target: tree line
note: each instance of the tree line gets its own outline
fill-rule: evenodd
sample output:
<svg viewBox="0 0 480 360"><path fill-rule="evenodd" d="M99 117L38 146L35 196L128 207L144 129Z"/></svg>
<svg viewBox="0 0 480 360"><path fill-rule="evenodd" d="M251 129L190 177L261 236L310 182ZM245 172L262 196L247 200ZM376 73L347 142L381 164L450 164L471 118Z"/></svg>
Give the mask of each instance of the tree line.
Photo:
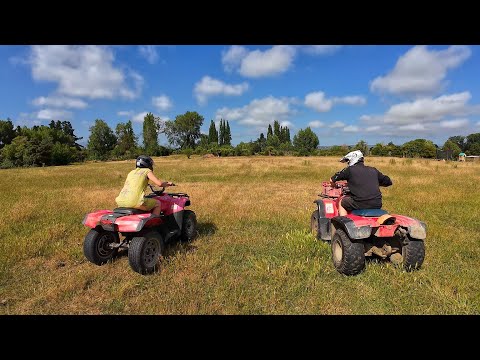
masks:
<svg viewBox="0 0 480 360"><path fill-rule="evenodd" d="M347 151L360 150L366 155L383 156L435 158L437 150L451 150L455 159L461 151L469 155L480 155L480 132L466 136L451 136L440 148L428 139L416 139L401 145L379 143L370 147L363 139L354 145L341 145L319 148L320 142L318 137L309 127L299 130L291 139L290 128L283 126L276 120L266 128L266 136L262 131L257 139L246 142L241 142L236 146L231 145L232 135L228 120L220 119L218 129L215 122L211 119L208 134L202 134L200 129L204 121L204 117L193 110L177 116L174 120L164 121L149 112L144 118L142 132L143 143L139 145L139 138L134 132L131 121L119 122L113 130L103 119L97 119L91 128L86 147L77 143L83 138L75 136L73 127L69 121L52 120L48 125L36 125L31 128L18 126L14 128L13 122L9 119L0 121L0 168L39 166L64 165L87 160L109 160L132 159L143 153L152 156L163 156L181 152L189 157L193 154L213 154L217 156L242 156L261 155L280 156L284 155L303 156L343 156ZM166 134L169 146L160 146L158 139L160 134Z"/></svg>

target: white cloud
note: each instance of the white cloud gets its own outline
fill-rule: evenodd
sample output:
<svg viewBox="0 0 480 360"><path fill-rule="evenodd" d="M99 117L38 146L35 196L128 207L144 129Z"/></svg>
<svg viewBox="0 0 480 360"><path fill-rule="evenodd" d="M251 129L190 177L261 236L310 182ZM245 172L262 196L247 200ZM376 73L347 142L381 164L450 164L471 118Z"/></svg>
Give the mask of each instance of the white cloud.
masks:
<svg viewBox="0 0 480 360"><path fill-rule="evenodd" d="M398 127L397 129L401 131L425 131L426 129L424 124L416 123L412 123L414 124L411 124L399 126Z"/></svg>
<svg viewBox="0 0 480 360"><path fill-rule="evenodd" d="M222 61L225 71L230 72L236 69L242 75L246 77L256 78L261 77L278 75L288 70L291 66L297 50L294 46L282 45L278 45L264 51L258 50L250 51L244 47L240 46L232 46L226 51L222 51Z"/></svg>
<svg viewBox="0 0 480 360"><path fill-rule="evenodd" d="M281 121L280 124L281 127L295 127L295 126L292 122L288 121Z"/></svg>
<svg viewBox="0 0 480 360"><path fill-rule="evenodd" d="M132 99L139 96L143 85L143 77L134 71L129 71L127 76L123 70L113 66L114 58L113 52L106 47L93 45L84 46L74 45L36 45L31 47L31 53L29 61L31 65L33 79L37 81L49 81L58 83L57 93L69 96L96 98L109 98L121 97ZM132 79L134 90L127 83L127 78Z"/></svg>
<svg viewBox="0 0 480 360"><path fill-rule="evenodd" d="M462 92L449 95L445 95L435 98L424 98L410 102L406 102L394 105L387 111L384 118L384 122L398 125L422 122L429 122L442 120L445 116L454 116L463 115L468 112L467 103L471 96L469 92Z"/></svg>
<svg viewBox="0 0 480 360"><path fill-rule="evenodd" d="M72 115L72 113L68 111L56 109L42 109L44 110L40 110L37 114L37 119L52 120L66 120L71 119Z"/></svg>
<svg viewBox="0 0 480 360"><path fill-rule="evenodd" d="M375 132L381 129L381 126L377 125L373 125L375 126L370 126L365 128L365 131L368 132Z"/></svg>
<svg viewBox="0 0 480 360"><path fill-rule="evenodd" d="M286 72L292 65L298 49L306 53L313 55L323 55L332 54L340 49L343 46L335 45L317 45L301 46L279 45L274 46L266 50L249 50L242 46L235 45L226 50L222 51L222 62L225 72L231 72L236 70L242 75L246 77L255 78L273 76Z"/></svg>
<svg viewBox="0 0 480 360"><path fill-rule="evenodd" d="M144 117L149 113L145 111L146 112L142 112L137 114L132 117L132 120L135 122L143 123L144 119Z"/></svg>
<svg viewBox="0 0 480 360"><path fill-rule="evenodd" d="M256 50L252 51L242 59L239 72L244 76L255 78L266 76L272 76L280 74L288 70L292 64L296 51L294 46L278 45L264 51Z"/></svg>
<svg viewBox="0 0 480 360"><path fill-rule="evenodd" d="M431 95L439 91L444 84L442 82L446 76L448 70L457 67L470 57L472 51L466 46L451 46L447 49L438 51L434 50L429 50L424 45L414 47L398 59L394 69L386 75L377 77L371 82L370 89L374 92L386 92L394 94Z"/></svg>
<svg viewBox="0 0 480 360"><path fill-rule="evenodd" d="M359 131L359 127L354 125L351 125L344 127L343 131L346 132L357 132Z"/></svg>
<svg viewBox="0 0 480 360"><path fill-rule="evenodd" d="M311 45L309 46L304 46L302 47L306 53L312 54L315 55L325 55L332 54L339 50L342 46L340 45Z"/></svg>
<svg viewBox="0 0 480 360"><path fill-rule="evenodd" d="M341 103L351 105L365 105L366 103L366 98L362 96L355 95L355 96L335 97L333 99L334 102L337 103Z"/></svg>
<svg viewBox="0 0 480 360"><path fill-rule="evenodd" d="M217 110L216 115L216 119L218 120L222 118L230 121L235 120L242 124L250 126L255 126L259 128L264 128L268 127L268 124L273 124L274 120L277 120L281 123L285 124L293 113L293 111L290 107L290 99L281 99L270 96L262 99L255 99L249 103L249 104L239 108L229 108L225 107Z"/></svg>
<svg viewBox="0 0 480 360"><path fill-rule="evenodd" d="M312 92L306 95L304 103L306 106L311 108L319 112L326 112L330 111L334 104L362 105L366 103L365 97L356 95L352 96L339 97L327 98L324 92L320 91L316 92Z"/></svg>
<svg viewBox="0 0 480 360"><path fill-rule="evenodd" d="M319 112L325 112L329 111L332 107L334 102L330 99L326 99L325 94L325 93L320 91L318 92L313 92L306 95L305 100L305 105Z"/></svg>
<svg viewBox="0 0 480 360"><path fill-rule="evenodd" d="M342 122L340 121L336 121L328 127L333 128L338 128L343 127L346 125Z"/></svg>
<svg viewBox="0 0 480 360"><path fill-rule="evenodd" d="M245 82L238 84L233 85L227 84L220 80L215 79L209 76L204 76L201 80L195 84L194 91L195 96L197 100L200 105L205 105L207 102L209 97L217 95L234 96L239 96L249 89L249 84Z"/></svg>
<svg viewBox="0 0 480 360"><path fill-rule="evenodd" d="M119 111L118 110L117 115L122 116L131 116L135 113L132 111Z"/></svg>
<svg viewBox="0 0 480 360"><path fill-rule="evenodd" d="M455 129L467 126L469 124L469 120L467 119L455 119L453 120L449 120L441 121L440 123L440 127L450 129Z"/></svg>
<svg viewBox="0 0 480 360"><path fill-rule="evenodd" d="M476 123L476 126L480 126L480 121Z"/></svg>
<svg viewBox="0 0 480 360"><path fill-rule="evenodd" d="M157 97L152 97L152 104L160 111L166 111L172 108L173 107L173 103L169 97L165 95L161 95Z"/></svg>
<svg viewBox="0 0 480 360"><path fill-rule="evenodd" d="M82 109L87 107L88 105L84 100L79 99L64 97L41 97L35 98L32 102L33 105L38 106L51 106L56 107L71 108Z"/></svg>
<svg viewBox="0 0 480 360"><path fill-rule="evenodd" d="M321 121L317 120L313 121L312 121L308 123L308 126L312 128L320 128L325 126L325 123Z"/></svg>
<svg viewBox="0 0 480 360"><path fill-rule="evenodd" d="M139 51L142 57L143 57L151 64L153 64L157 62L159 57L156 50L155 46L149 45L142 45L144 46L139 46Z"/></svg>
<svg viewBox="0 0 480 360"><path fill-rule="evenodd" d="M235 45L230 47L227 51L222 51L222 63L224 67L225 71L230 72L236 68L240 67L242 60L247 56L249 51L244 47Z"/></svg>

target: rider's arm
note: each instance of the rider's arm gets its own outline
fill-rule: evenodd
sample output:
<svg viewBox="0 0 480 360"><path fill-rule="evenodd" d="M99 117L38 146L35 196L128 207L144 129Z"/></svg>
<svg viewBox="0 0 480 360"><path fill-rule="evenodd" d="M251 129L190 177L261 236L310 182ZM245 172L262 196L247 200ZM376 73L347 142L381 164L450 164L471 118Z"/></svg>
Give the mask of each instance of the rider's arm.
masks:
<svg viewBox="0 0 480 360"><path fill-rule="evenodd" d="M330 181L332 185L333 186L336 181L344 180L348 180L349 176L349 167L347 167L336 173L331 177Z"/></svg>
<svg viewBox="0 0 480 360"><path fill-rule="evenodd" d="M147 176L151 182L152 181L155 185L162 187L165 187L170 186L174 183L170 182L166 182L168 181L162 182L154 175L153 171L149 171L151 172L148 172Z"/></svg>
<svg viewBox="0 0 480 360"><path fill-rule="evenodd" d="M378 173L378 177L379 185L385 187L390 186L393 184L391 180L388 176L383 174L379 171L377 169Z"/></svg>

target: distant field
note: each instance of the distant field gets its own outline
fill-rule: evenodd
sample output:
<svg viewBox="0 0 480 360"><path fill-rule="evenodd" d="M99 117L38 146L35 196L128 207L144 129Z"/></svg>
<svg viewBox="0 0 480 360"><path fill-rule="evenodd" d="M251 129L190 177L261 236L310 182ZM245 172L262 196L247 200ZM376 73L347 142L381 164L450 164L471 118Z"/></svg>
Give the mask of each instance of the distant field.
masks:
<svg viewBox="0 0 480 360"><path fill-rule="evenodd" d="M200 228L200 236L191 244L170 246L159 272L147 277L132 271L125 256L100 267L84 259L82 247L88 229L81 224L85 214L94 210L115 208L114 200L134 162L92 163L59 167L0 170L0 202L2 209L0 220L0 314L480 314L480 164L366 157L366 164L375 166L393 179L394 186L383 189L385 209L419 219L427 223L426 256L423 266L419 271L407 273L389 263L369 262L364 272L354 277L346 277L335 270L332 263L329 244L314 239L309 230L310 218L322 182L344 166L335 158L262 157L204 158L183 156L156 158L155 174L162 179L174 181L178 186L173 190L189 193Z"/></svg>

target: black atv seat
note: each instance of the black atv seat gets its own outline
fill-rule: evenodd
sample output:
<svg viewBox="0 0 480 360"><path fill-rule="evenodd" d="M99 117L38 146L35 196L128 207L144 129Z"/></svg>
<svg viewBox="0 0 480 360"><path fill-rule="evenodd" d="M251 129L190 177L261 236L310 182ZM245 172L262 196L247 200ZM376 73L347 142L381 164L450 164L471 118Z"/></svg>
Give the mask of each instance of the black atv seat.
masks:
<svg viewBox="0 0 480 360"><path fill-rule="evenodd" d="M150 211L133 208L120 207L114 209L113 212L116 213L127 215L141 214L145 213L149 213Z"/></svg>
<svg viewBox="0 0 480 360"><path fill-rule="evenodd" d="M383 215L388 214L388 212L382 209L354 209L356 210L352 210L351 213L358 216L371 217L379 217Z"/></svg>

